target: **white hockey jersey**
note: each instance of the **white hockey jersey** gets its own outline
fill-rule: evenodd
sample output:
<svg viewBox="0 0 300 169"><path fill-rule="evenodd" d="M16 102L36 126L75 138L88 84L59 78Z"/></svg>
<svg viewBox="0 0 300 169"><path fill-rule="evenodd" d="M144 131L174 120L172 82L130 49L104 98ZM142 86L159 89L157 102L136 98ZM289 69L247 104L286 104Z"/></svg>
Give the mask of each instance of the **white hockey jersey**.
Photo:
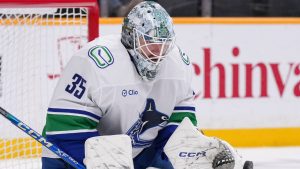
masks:
<svg viewBox="0 0 300 169"><path fill-rule="evenodd" d="M191 86L192 68L188 57L177 47L173 49L162 63L158 75L154 80L149 82L142 80L137 71L126 49L121 42L121 36L110 35L99 38L89 43L73 56L65 68L56 88L49 106L47 115L47 119L43 134L47 139L60 147L77 160L82 161L84 154L84 142L87 138L99 135L126 134L130 136L132 140L133 152L133 157L139 154L145 147L149 147L157 136L160 130L169 126L179 124L184 117L189 117L196 126L197 123L195 113L194 98L194 94ZM43 149L43 157L55 157L55 155Z"/></svg>

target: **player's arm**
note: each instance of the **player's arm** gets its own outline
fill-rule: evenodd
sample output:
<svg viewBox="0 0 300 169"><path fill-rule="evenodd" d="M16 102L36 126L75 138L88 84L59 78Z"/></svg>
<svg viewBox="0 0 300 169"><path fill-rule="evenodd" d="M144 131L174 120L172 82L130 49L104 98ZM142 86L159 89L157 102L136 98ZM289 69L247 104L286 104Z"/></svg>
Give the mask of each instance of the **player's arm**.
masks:
<svg viewBox="0 0 300 169"><path fill-rule="evenodd" d="M202 134L202 132L198 129L197 125L197 121L195 112L195 108L193 105L194 100L192 97L188 97L188 98L182 101L181 104L175 107L174 111L169 120L169 124L162 130L160 134L160 138L163 138L161 147L163 147L163 151L171 162L174 168L183 168L186 166L190 166L190 168L200 168L223 169L252 169L254 165L249 162L244 162L242 158L231 145L227 142L218 138L214 137L208 137Z"/></svg>
<svg viewBox="0 0 300 169"><path fill-rule="evenodd" d="M175 107L171 116L168 124L161 132L160 138L164 138L162 142L161 142L164 149L163 152L166 153L174 168L184 168L187 166L191 166L188 168L202 168L225 169L233 169L236 165L235 169L241 169L243 165L242 158L237 153L231 145L225 141L214 137L208 137L203 135L199 129L198 131L197 124L196 111L195 104L194 100L195 94L192 89L191 85L192 73L191 65L187 64L188 66L187 70L186 83L186 87L184 92L183 90L182 98L179 103ZM184 63L189 63L189 58L180 49L180 53L183 59ZM247 166L251 168L251 166Z"/></svg>
<svg viewBox="0 0 300 169"><path fill-rule="evenodd" d="M93 101L93 92L97 90L94 86L98 86L95 75L88 60L82 57L74 56L70 61L63 72L61 77L56 87L48 110L46 123L43 134L49 141L55 144L75 159L82 163L84 156L84 144L85 140L91 137L99 135L96 129L98 123L101 117L101 113L99 109Z"/></svg>

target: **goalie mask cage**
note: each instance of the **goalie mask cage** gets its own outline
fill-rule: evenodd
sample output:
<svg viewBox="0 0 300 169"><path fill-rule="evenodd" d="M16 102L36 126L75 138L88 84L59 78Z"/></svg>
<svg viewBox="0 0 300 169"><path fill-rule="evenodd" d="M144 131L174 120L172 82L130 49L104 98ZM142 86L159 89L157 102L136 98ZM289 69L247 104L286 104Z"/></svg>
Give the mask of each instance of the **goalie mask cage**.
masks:
<svg viewBox="0 0 300 169"><path fill-rule="evenodd" d="M74 52L87 42L94 39L98 36L99 18L98 0L0 0L0 102L0 106L6 109L32 128L41 133L45 122L47 108L49 103L55 86L60 76L61 71ZM0 168L25 169L41 168L41 145L29 137L4 118L0 117Z"/></svg>

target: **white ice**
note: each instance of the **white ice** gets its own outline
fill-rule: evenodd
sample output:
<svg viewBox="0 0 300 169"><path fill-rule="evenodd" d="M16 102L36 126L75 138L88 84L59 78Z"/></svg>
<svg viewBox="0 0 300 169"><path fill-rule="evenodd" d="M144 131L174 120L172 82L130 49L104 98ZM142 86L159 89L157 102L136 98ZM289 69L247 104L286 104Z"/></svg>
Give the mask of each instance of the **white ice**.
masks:
<svg viewBox="0 0 300 169"><path fill-rule="evenodd" d="M300 169L300 147L275 147L277 148L271 147L266 147L264 148L239 148L238 151L244 158L245 159L250 160L254 162L254 169Z"/></svg>
<svg viewBox="0 0 300 169"><path fill-rule="evenodd" d="M250 160L254 162L254 169L300 169L300 147L266 147L264 148L238 148L237 150L246 160ZM11 160L1 161L0 159L0 169L41 169L41 166L40 159L29 159L25 160Z"/></svg>

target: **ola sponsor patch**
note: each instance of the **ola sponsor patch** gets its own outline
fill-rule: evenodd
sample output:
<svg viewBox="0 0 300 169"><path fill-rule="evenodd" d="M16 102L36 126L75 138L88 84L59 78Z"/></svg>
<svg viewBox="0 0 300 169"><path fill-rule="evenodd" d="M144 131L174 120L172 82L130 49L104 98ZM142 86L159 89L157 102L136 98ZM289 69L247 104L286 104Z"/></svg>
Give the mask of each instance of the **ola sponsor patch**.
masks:
<svg viewBox="0 0 300 169"><path fill-rule="evenodd" d="M103 46L93 46L88 52L89 57L95 62L98 67L102 69L107 67L113 64L114 60L113 56L107 47Z"/></svg>
<svg viewBox="0 0 300 169"><path fill-rule="evenodd" d="M190 60L188 56L180 49L179 50L181 57L185 64L189 65L190 64Z"/></svg>

